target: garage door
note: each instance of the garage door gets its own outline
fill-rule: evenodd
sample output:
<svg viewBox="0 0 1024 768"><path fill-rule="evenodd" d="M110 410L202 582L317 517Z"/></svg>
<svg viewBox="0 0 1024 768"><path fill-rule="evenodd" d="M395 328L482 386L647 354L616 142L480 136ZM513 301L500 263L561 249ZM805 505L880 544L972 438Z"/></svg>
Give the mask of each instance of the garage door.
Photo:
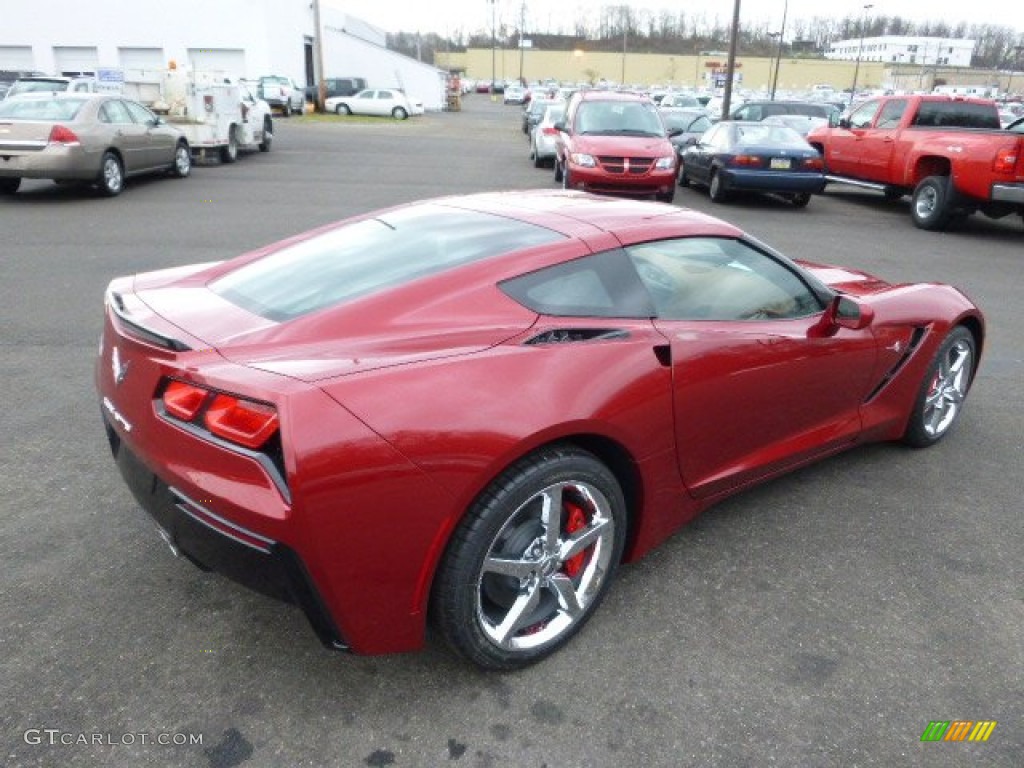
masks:
<svg viewBox="0 0 1024 768"><path fill-rule="evenodd" d="M126 80L152 80L158 77L167 66L162 48L143 48L121 47L118 51L120 65L124 72Z"/></svg>
<svg viewBox="0 0 1024 768"><path fill-rule="evenodd" d="M0 70L23 71L35 70L33 55L31 47L27 46L0 46Z"/></svg>
<svg viewBox="0 0 1024 768"><path fill-rule="evenodd" d="M190 67L197 71L220 73L226 76L237 78L244 77L246 73L245 62L245 53L243 49L190 49L188 51Z"/></svg>
<svg viewBox="0 0 1024 768"><path fill-rule="evenodd" d="M58 74L71 76L78 75L94 75L98 65L98 55L96 47L54 47L54 55L55 67Z"/></svg>

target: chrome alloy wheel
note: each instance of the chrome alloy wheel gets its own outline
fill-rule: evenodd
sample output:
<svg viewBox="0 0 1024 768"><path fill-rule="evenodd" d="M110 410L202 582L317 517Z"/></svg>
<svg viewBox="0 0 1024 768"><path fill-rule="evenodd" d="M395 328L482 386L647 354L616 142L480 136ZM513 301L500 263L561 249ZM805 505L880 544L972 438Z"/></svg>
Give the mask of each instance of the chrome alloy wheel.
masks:
<svg viewBox="0 0 1024 768"><path fill-rule="evenodd" d="M570 630L586 613L589 605L601 592L601 587L611 565L616 533L610 502L599 489L588 483L569 481L548 486L533 495L511 515L496 535L484 557L477 582L477 619L484 634L493 644L506 651L522 651L537 648L556 640Z"/></svg>
<svg viewBox="0 0 1024 768"><path fill-rule="evenodd" d="M972 357L973 349L969 342L961 338L951 345L939 361L923 403L922 423L924 430L930 438L938 438L955 422L967 394L973 365Z"/></svg>
<svg viewBox="0 0 1024 768"><path fill-rule="evenodd" d="M938 190L930 186L921 188L913 202L916 214L919 219L928 219L934 214L940 203Z"/></svg>

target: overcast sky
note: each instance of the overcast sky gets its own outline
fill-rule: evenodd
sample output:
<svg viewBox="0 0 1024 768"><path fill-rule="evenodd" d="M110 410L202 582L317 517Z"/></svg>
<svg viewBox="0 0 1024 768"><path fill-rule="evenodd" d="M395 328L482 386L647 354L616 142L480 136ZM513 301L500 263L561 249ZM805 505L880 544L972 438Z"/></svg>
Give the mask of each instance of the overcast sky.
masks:
<svg viewBox="0 0 1024 768"><path fill-rule="evenodd" d="M481 30L490 31L492 6L488 0L323 0L388 31L433 32L443 35L461 30L466 34ZM991 24L1024 31L1024 4L1019 0L876 0L868 13L902 17L916 22L940 20L955 24L961 22ZM569 32L576 17L593 18L600 6L622 4L595 0L584 3L566 0L526 0L527 30L556 31L559 26ZM731 21L734 6L730 0L679 0L672 2L653 0L625 0L632 8L658 11L666 9L674 14L682 12L690 16L705 14L710 23L717 15L725 25ZM865 1L850 0L788 0L788 18L808 20L823 16L841 18L862 13ZM781 23L785 0L741 0L741 23L757 24L764 22ZM495 10L498 24L504 19L510 26L517 27L522 3L518 0L496 0Z"/></svg>

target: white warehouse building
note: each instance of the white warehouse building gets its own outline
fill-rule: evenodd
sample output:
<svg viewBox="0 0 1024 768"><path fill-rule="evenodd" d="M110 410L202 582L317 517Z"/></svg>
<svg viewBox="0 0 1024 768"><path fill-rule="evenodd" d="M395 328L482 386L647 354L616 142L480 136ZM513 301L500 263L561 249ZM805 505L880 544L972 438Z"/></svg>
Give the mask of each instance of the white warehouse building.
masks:
<svg viewBox="0 0 1024 768"><path fill-rule="evenodd" d="M970 67L975 45L975 40L951 38L895 36L855 38L832 43L826 53L826 58L839 60L880 62L892 64L914 64L929 66Z"/></svg>
<svg viewBox="0 0 1024 768"><path fill-rule="evenodd" d="M95 73L99 68L123 69L127 78L167 68L172 60L179 67L219 72L227 76L252 79L265 75L286 75L303 86L317 83L315 0L179 0L173 3L150 0L96 0L90 4L71 0L35 0L5 3L0 26L0 70L37 70L47 74ZM385 32L343 12L343 0L319 0L324 77L362 77L371 88L400 88L430 111L445 108L445 73L432 66L387 49Z"/></svg>

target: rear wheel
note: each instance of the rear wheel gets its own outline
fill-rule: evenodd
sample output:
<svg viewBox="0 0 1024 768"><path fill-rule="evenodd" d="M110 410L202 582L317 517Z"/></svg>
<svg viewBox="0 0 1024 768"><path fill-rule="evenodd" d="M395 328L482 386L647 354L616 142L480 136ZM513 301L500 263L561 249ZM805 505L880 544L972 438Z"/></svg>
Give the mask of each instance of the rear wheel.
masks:
<svg viewBox="0 0 1024 768"><path fill-rule="evenodd" d="M685 166L681 166L679 171L678 178L678 185L685 188L690 186L690 180L685 170Z"/></svg>
<svg viewBox="0 0 1024 768"><path fill-rule="evenodd" d="M400 120L404 120L408 117L408 113L404 108L400 107L395 107L392 111L392 115L395 119Z"/></svg>
<svg viewBox="0 0 1024 768"><path fill-rule="evenodd" d="M269 152L272 146L273 138L273 128L271 116L267 116L264 118L263 129L263 141L257 146L261 152Z"/></svg>
<svg viewBox="0 0 1024 768"><path fill-rule="evenodd" d="M922 180L914 190L911 202L911 217L914 225L921 229L934 231L944 229L948 224L952 216L951 196L950 192L951 186L949 176L930 176Z"/></svg>
<svg viewBox="0 0 1024 768"><path fill-rule="evenodd" d="M21 182L21 177L17 178L4 178L0 179L0 194L12 194L16 193L20 186Z"/></svg>
<svg viewBox="0 0 1024 768"><path fill-rule="evenodd" d="M798 208L803 208L807 206L811 199L811 195L808 193L798 193L793 195L790 199L793 205Z"/></svg>
<svg viewBox="0 0 1024 768"><path fill-rule="evenodd" d="M179 178L185 178L190 174L191 168L191 151L185 141L180 141L175 148L174 162L170 173Z"/></svg>
<svg viewBox="0 0 1024 768"><path fill-rule="evenodd" d="M114 197L122 192L124 184L124 171L122 162L114 152L106 151L101 160L101 169L97 184L101 194L108 197Z"/></svg>
<svg viewBox="0 0 1024 768"><path fill-rule="evenodd" d="M531 146L531 159L533 160L533 164L535 168L541 168L544 163L543 159L540 157L535 146Z"/></svg>
<svg viewBox="0 0 1024 768"><path fill-rule="evenodd" d="M233 163L237 160L239 149L239 145L236 126L231 126L229 130L228 143L220 148L220 158L222 162L228 164Z"/></svg>
<svg viewBox="0 0 1024 768"><path fill-rule="evenodd" d="M718 203L724 202L728 196L728 191L727 186L720 173L713 170L709 182L709 195L712 201Z"/></svg>
<svg viewBox="0 0 1024 768"><path fill-rule="evenodd" d="M973 376L975 356L975 341L973 336L964 326L959 326L950 332L941 345L925 375L904 436L904 442L915 447L927 447L937 442L948 433L960 416Z"/></svg>
<svg viewBox="0 0 1024 768"><path fill-rule="evenodd" d="M440 565L432 592L431 613L443 636L458 653L484 668L509 670L525 666L552 653L567 642L591 616L605 594L621 557L627 528L624 497L614 474L591 453L569 446L547 448L510 466L482 495L455 531Z"/></svg>

